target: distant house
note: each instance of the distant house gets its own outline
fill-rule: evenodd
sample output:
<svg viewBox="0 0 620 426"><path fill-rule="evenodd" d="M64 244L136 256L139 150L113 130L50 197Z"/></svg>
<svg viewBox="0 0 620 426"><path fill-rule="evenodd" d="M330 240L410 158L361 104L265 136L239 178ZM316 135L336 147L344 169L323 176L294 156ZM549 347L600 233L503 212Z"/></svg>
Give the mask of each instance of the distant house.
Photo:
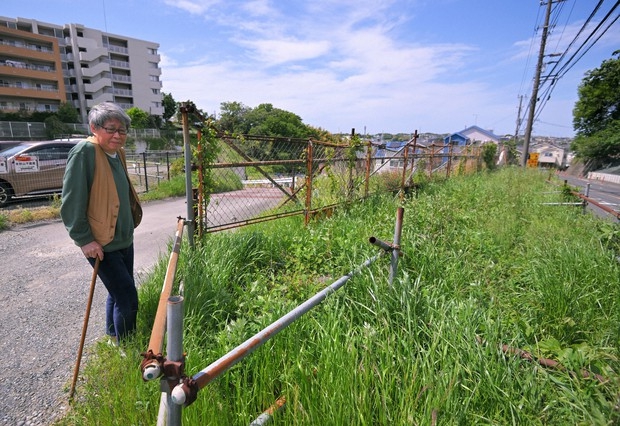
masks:
<svg viewBox="0 0 620 426"><path fill-rule="evenodd" d="M474 125L467 128L459 132L461 134L465 136L470 140L470 144L484 144L490 142L497 144L500 142L500 136L495 135L492 131L483 129L479 127Z"/></svg>
<svg viewBox="0 0 620 426"><path fill-rule="evenodd" d="M393 171L402 170L404 166L404 152L406 145L411 141L387 141L379 145L376 150L375 156L374 171L383 173ZM416 146L415 153L420 153L427 148L427 142L421 141L423 142L417 141ZM408 162L413 161L413 148L410 146L407 154L409 159Z"/></svg>
<svg viewBox="0 0 620 426"><path fill-rule="evenodd" d="M442 153L447 154L452 150L453 155L461 152L464 147L471 145L482 145L486 143L493 143L498 144L501 138L493 133L492 131L485 130L477 126L470 126L463 130L444 137L443 141L445 146ZM443 162L447 162L448 158L444 157Z"/></svg>
<svg viewBox="0 0 620 426"><path fill-rule="evenodd" d="M497 144L499 143L501 138L490 131L481 128L477 126L471 126L463 130L449 135L444 138L444 145L450 145L463 146L475 144L482 144L490 142Z"/></svg>
<svg viewBox="0 0 620 426"><path fill-rule="evenodd" d="M459 146L465 146L470 144L470 139L465 135L460 132L458 132L445 137L443 140L444 144L447 150L450 145Z"/></svg>
<svg viewBox="0 0 620 426"><path fill-rule="evenodd" d="M530 151L533 152L538 153L538 166L540 167L553 168L563 170L568 167L568 151L565 149L552 144L533 145Z"/></svg>

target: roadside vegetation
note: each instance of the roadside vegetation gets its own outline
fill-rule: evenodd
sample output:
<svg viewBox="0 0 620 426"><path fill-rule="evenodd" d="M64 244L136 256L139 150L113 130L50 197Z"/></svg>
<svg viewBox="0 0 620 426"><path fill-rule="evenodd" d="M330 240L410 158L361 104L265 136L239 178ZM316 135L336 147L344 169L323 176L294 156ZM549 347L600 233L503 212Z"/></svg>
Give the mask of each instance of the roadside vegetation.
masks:
<svg viewBox="0 0 620 426"><path fill-rule="evenodd" d="M392 286L388 285L389 260L384 257L201 391L195 403L183 409L183 424L247 425L282 395L287 405L274 415L273 425L353 424L358 425L462 424L603 425L620 423L619 363L620 337L620 232L616 224L600 220L576 208L543 203L564 201L569 195L546 182L547 175L519 168L507 168L494 172L425 182L416 196L404 200L404 223L398 274ZM371 236L391 242L398 200L387 195L356 203L304 228L300 217L289 217L224 233L208 234L192 252L184 244L176 277L185 289L184 349L187 353L186 374L193 375L378 252L367 240ZM160 397L159 381L142 383L139 365L148 341L168 262L163 258L140 288L139 332L121 357L120 351L101 342L88 358L72 409L57 425L116 425L121 418L124 424L155 425ZM543 359L560 362L554 368Z"/></svg>

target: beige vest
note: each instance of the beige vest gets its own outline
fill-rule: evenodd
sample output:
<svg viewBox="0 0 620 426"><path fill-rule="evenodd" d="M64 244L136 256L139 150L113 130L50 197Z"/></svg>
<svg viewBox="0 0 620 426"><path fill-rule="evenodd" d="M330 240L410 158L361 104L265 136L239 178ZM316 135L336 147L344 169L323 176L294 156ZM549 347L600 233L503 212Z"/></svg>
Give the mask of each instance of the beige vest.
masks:
<svg viewBox="0 0 620 426"><path fill-rule="evenodd" d="M89 137L88 140L95 145L95 172L93 181L90 192L87 214L92 233L96 241L103 246L113 241L120 204L111 168L109 164L107 155L99 145L94 137ZM125 151L123 149L116 151L124 168L129 184L131 209L134 221L134 228L140 224L142 217L142 211L137 194L127 175L126 168Z"/></svg>

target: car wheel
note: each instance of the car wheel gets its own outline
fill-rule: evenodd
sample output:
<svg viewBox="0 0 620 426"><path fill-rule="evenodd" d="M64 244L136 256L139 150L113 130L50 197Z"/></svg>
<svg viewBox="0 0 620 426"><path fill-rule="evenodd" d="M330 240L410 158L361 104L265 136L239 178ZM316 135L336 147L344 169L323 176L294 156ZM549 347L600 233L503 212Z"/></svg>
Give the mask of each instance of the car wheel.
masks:
<svg viewBox="0 0 620 426"><path fill-rule="evenodd" d="M0 182L0 207L4 207L11 200L12 196L12 192L11 188L9 184L4 182Z"/></svg>

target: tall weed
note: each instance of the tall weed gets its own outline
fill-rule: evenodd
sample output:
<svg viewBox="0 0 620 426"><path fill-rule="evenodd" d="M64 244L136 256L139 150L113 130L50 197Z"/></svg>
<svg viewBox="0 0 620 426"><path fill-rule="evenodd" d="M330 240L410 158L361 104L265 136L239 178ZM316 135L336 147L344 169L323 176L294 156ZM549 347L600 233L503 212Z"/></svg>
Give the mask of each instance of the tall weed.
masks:
<svg viewBox="0 0 620 426"><path fill-rule="evenodd" d="M540 173L511 167L497 172L426 182L418 196L401 202L391 197L378 197L354 204L325 220L304 227L298 216L206 237L195 251L183 250L179 276L185 287L185 349L188 353L186 373L194 374L378 252L368 241L370 235L389 242L393 236L396 208L405 207L398 275L392 285L388 284L388 261L382 258L316 307L202 390L193 404L182 411L184 424L247 425L280 396L287 397L286 407L273 415L274 425L531 424L535 425L612 424L620 422L618 407L620 328L620 269L613 249L616 230L604 232L598 220L571 207L544 205L561 199L562 193L554 194ZM122 412L131 424L155 424L159 389L156 383L139 383L138 359L115 362L101 361L107 372L94 370L87 378L88 404L76 407L67 424L115 424ZM159 270L141 290L142 318L150 317L164 270ZM136 345L145 344L150 321L143 319ZM536 361L541 357L561 361L562 368L546 368ZM583 375L584 370L601 375L605 382ZM111 378L120 376L113 393L109 390ZM528 351L531 360L516 355L516 349Z"/></svg>

